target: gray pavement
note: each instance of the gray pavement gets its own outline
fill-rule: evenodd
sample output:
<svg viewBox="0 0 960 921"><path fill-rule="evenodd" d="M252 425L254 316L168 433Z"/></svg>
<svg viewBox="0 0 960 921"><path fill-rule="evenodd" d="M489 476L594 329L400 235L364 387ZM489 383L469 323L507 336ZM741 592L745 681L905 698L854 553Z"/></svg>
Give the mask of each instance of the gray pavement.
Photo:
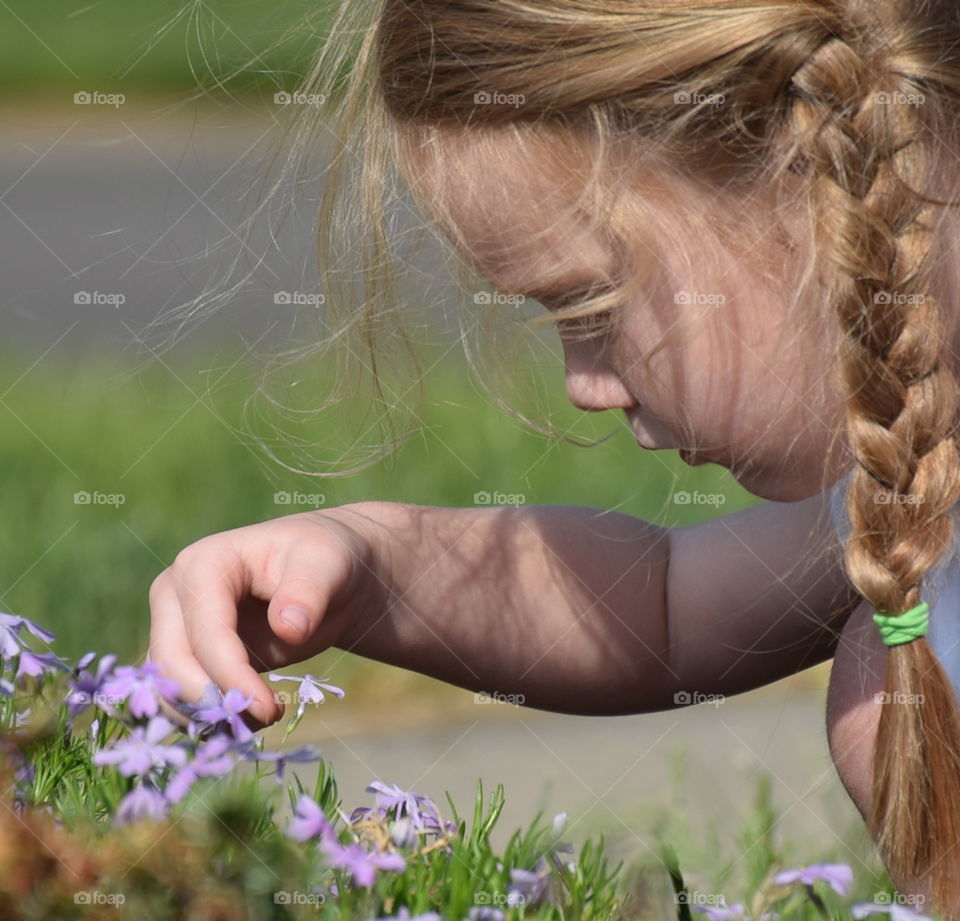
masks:
<svg viewBox="0 0 960 921"><path fill-rule="evenodd" d="M504 783L507 809L494 838L500 843L542 809L548 821L558 812L568 813L567 839L579 844L586 835L605 834L618 857L651 859L656 843L652 830L665 820L669 839L674 832L699 844L715 867L711 846L733 861L741 852L735 836L752 812L760 773L770 774L772 798L780 816L774 836L813 860L835 845L857 871L871 848L859 815L837 778L825 737L822 694L798 693L784 683L722 702L639 716L594 718L574 717L495 704L502 713L485 712L476 719L432 729L429 723L391 733L348 735L321 720L311 723L323 753L332 764L346 809L373 802L363 788L374 778L430 796L445 806L447 790L463 815L472 816L476 779L482 777L486 791Z"/></svg>
<svg viewBox="0 0 960 921"><path fill-rule="evenodd" d="M184 348L241 345L265 336L264 342L284 344L297 333L300 315L296 306L273 303L276 292L309 292L323 289L312 248L318 183L309 178L295 190L285 185L268 218L258 223L249 241L242 238L241 223L254 201L247 195L264 175L263 163L279 139L279 124L272 113L198 106L174 108L159 103L137 107L69 106L39 110L26 107L0 110L0 330L6 343L50 344L62 336L61 349L132 353L150 321L201 294L228 274L234 282L250 271L251 277L205 326L193 328ZM162 331L154 329L145 339L153 347L162 341ZM283 201L294 201L294 207L284 211ZM423 275L414 283L427 285Z"/></svg>

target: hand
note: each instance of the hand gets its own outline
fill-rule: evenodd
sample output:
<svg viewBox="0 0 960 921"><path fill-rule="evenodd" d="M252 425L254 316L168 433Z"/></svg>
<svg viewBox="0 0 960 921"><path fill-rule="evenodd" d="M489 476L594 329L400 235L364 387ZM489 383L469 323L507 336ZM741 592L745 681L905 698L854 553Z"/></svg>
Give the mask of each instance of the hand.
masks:
<svg viewBox="0 0 960 921"><path fill-rule="evenodd" d="M339 509L301 513L208 536L184 548L154 581L149 592L151 619L149 658L168 676L179 682L184 700L197 701L210 681L224 691L234 687L253 699L248 712L265 726L281 718L285 708L258 674L309 658L336 644L364 611L377 582L370 543L353 527L346 524Z"/></svg>

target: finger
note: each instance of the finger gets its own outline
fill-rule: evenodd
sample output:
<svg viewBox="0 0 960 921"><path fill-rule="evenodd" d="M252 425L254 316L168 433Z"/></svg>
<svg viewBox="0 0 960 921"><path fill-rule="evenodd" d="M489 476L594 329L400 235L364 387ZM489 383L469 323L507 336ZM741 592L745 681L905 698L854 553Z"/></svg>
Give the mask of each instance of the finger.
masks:
<svg viewBox="0 0 960 921"><path fill-rule="evenodd" d="M353 569L350 553L336 542L326 546L299 543L292 545L283 559L280 578L269 603L267 614L271 629L284 643L301 644L305 642L317 631L331 602L350 582Z"/></svg>
<svg viewBox="0 0 960 921"><path fill-rule="evenodd" d="M177 681L182 700L189 702L199 699L208 683L212 680L196 659L190 647L184 627L179 601L171 579L162 577L155 581L151 588L149 597L151 610L150 641L146 661L157 664L163 675Z"/></svg>
<svg viewBox="0 0 960 921"><path fill-rule="evenodd" d="M190 566L176 575L175 588L182 610L185 633L196 660L222 692L234 688L251 698L250 713L261 722L268 724L276 721L283 713L282 705L251 664L251 655L258 669L266 670L267 665L256 659L255 653L241 641L237 633L237 605L247 592L247 577L239 558L207 553L195 556Z"/></svg>

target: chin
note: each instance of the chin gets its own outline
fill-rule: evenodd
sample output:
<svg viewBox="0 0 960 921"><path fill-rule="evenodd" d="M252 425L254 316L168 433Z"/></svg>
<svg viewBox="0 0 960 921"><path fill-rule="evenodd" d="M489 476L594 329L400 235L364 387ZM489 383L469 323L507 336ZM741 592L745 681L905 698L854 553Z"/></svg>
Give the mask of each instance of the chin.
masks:
<svg viewBox="0 0 960 921"><path fill-rule="evenodd" d="M745 489L759 498L779 502L798 502L822 492L821 472L817 472L815 477L800 475L791 476L783 471L773 471L768 469L756 468L749 471L739 472L732 466L730 471L736 481Z"/></svg>

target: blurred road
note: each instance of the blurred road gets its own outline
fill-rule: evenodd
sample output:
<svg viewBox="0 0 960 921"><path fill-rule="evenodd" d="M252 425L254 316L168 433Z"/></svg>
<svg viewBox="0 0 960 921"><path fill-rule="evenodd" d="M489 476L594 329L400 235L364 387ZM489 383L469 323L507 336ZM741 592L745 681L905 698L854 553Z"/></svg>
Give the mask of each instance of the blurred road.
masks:
<svg viewBox="0 0 960 921"><path fill-rule="evenodd" d="M449 791L459 810L470 819L478 776L487 792L504 783L507 809L494 837L501 844L542 809L548 822L558 812L568 813L567 839L576 842L601 832L608 836L618 857L651 858L656 845L652 833L658 814L669 813L673 829L688 829L690 838L710 853L710 829L715 830L718 852L732 860L740 853L734 837L753 810L758 774L771 773L772 798L780 817L773 837L811 858L837 845L857 872L870 849L860 816L840 785L826 742L823 694L800 690L789 680L715 704L707 703L666 712L622 717L574 717L497 704L477 709L477 718L437 726L434 721L396 731L349 733L325 706L308 726L325 757L333 764L345 808L373 803L363 787L376 778L430 796L449 814L444 793ZM306 725L288 742L310 740ZM671 781L676 766L684 763L678 782ZM842 844L853 840L857 845L849 851Z"/></svg>
<svg viewBox="0 0 960 921"><path fill-rule="evenodd" d="M0 324L5 344L49 345L62 337L60 349L136 350L138 336L155 317L197 296L225 273L239 255L240 274L262 262L246 287L238 292L207 326L190 334L191 345L241 343L266 335L269 341L284 342L294 330L298 307L273 303L276 292L310 292L318 282L312 239L317 182L301 187L283 225L274 208L269 224L262 222L248 242L238 233L246 210L240 198L256 184L263 162L278 138L278 123L267 114L238 109L170 108L158 102L155 106L28 108L0 110L0 270L4 282L0 296ZM146 342L157 345L160 333L156 330Z"/></svg>

